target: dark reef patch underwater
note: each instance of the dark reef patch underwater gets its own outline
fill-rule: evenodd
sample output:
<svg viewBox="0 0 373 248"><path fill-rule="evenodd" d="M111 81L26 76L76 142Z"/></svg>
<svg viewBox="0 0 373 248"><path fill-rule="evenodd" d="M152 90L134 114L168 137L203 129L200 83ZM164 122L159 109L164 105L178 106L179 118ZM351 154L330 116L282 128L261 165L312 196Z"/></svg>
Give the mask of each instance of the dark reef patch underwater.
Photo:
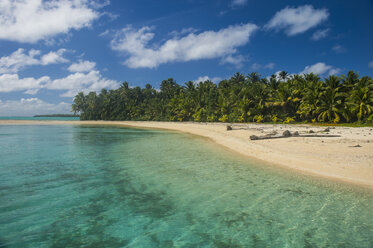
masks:
<svg viewBox="0 0 373 248"><path fill-rule="evenodd" d="M9 126L0 126L0 248L31 247L214 247L372 247L373 241L373 195L371 191L307 177L259 165L235 156L222 148L197 137L171 132L112 127L88 126Z"/></svg>

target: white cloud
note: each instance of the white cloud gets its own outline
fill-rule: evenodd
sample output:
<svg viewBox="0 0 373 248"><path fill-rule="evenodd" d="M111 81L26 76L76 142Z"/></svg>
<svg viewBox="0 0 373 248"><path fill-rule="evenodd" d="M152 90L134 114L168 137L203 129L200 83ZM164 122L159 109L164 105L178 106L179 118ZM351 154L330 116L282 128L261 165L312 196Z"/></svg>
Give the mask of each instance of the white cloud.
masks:
<svg viewBox="0 0 373 248"><path fill-rule="evenodd" d="M104 78L102 76L99 71L94 70L87 73L78 72L71 74L64 78L54 80L49 82L46 86L47 89L54 90L68 90L62 94L61 93L61 97L74 97L78 92L82 91L85 93L92 91L98 91L104 88L114 89L118 87L118 82Z"/></svg>
<svg viewBox="0 0 373 248"><path fill-rule="evenodd" d="M236 7L243 6L247 4L248 0L232 0L231 5L231 6Z"/></svg>
<svg viewBox="0 0 373 248"><path fill-rule="evenodd" d="M242 67L244 62L248 60L247 58L239 54L233 54L222 58L220 64L232 64L236 66L237 68L241 68Z"/></svg>
<svg viewBox="0 0 373 248"><path fill-rule="evenodd" d="M256 71L257 71L263 68L264 69L273 69L275 66L275 64L271 62L269 63L268 63L264 65L257 63L253 63L250 67L251 70Z"/></svg>
<svg viewBox="0 0 373 248"><path fill-rule="evenodd" d="M34 94L40 89L44 87L46 83L50 80L50 78L46 76L36 79L31 77L27 78L22 78L21 80L17 74L4 74L0 76L0 92L24 91L27 91L24 93L34 93Z"/></svg>
<svg viewBox="0 0 373 248"><path fill-rule="evenodd" d="M369 62L368 66L369 68L373 68L373 61Z"/></svg>
<svg viewBox="0 0 373 248"><path fill-rule="evenodd" d="M202 76L198 77L196 80L192 81L197 84L201 83L199 82L204 82L208 80L214 83L217 83L222 80L221 79L220 77L215 77L211 78L208 76Z"/></svg>
<svg viewBox="0 0 373 248"><path fill-rule="evenodd" d="M262 65L257 63L253 63L250 67L251 70L256 71L260 70L262 67Z"/></svg>
<svg viewBox="0 0 373 248"><path fill-rule="evenodd" d="M298 74L305 74L312 73L320 75L333 75L338 74L342 71L338 68L334 68L334 67L330 65L326 65L325 63L321 62L315 64L314 65L306 66L303 71Z"/></svg>
<svg viewBox="0 0 373 248"><path fill-rule="evenodd" d="M339 45L336 45L332 47L332 50L337 53L342 53L346 51L346 50L343 46Z"/></svg>
<svg viewBox="0 0 373 248"><path fill-rule="evenodd" d="M60 63L65 63L69 61L63 57L63 53L66 52L66 49L59 49L58 51L54 52L49 52L49 53L42 56L41 59L41 64L44 65Z"/></svg>
<svg viewBox="0 0 373 248"><path fill-rule="evenodd" d="M11 54L12 55L1 57L0 60L0 73L16 73L20 70L26 67L36 65L45 65L59 63L64 63L69 61L63 57L63 53L67 50L65 49L60 49L55 52L50 52L40 57L41 52L38 50L30 49L27 54L24 49L20 48Z"/></svg>
<svg viewBox="0 0 373 248"><path fill-rule="evenodd" d="M65 97L74 97L78 92L82 91L86 93L93 91L99 91L104 88L113 89L118 87L119 83L113 80L107 79L102 76L99 71L93 70L86 73L78 72L68 75L67 77L53 80L46 76L39 78L21 78L16 74L4 74L0 76L0 92L7 92L22 91L26 94L35 94L41 89L55 90L64 91L60 96Z"/></svg>
<svg viewBox="0 0 373 248"><path fill-rule="evenodd" d="M197 31L199 30L191 27L189 28L184 28L180 31L177 31L175 30L169 33L169 35L176 37L178 37L182 35L193 33L199 32Z"/></svg>
<svg viewBox="0 0 373 248"><path fill-rule="evenodd" d="M271 62L265 65L264 66L265 69L273 69L275 66L275 64Z"/></svg>
<svg viewBox="0 0 373 248"><path fill-rule="evenodd" d="M296 8L287 7L277 12L275 15L265 26L266 29L275 29L277 30L284 29L288 36L291 36L302 33L318 25L322 22L328 18L329 14L327 9L315 9L310 5L303 5L305 6L300 6Z"/></svg>
<svg viewBox="0 0 373 248"><path fill-rule="evenodd" d="M328 29L318 30L314 32L311 38L311 39L317 41L315 40L319 40L326 37L328 34L330 30L329 27Z"/></svg>
<svg viewBox="0 0 373 248"><path fill-rule="evenodd" d="M95 68L96 64L95 62L87 61L79 61L78 63L74 63L69 66L68 70L71 72L85 72L93 70Z"/></svg>
<svg viewBox="0 0 373 248"><path fill-rule="evenodd" d="M65 114L71 113L71 103L67 103L63 102L56 104L48 103L41 100L37 98L22 98L17 101L12 100L4 101L0 101L0 116L32 116L38 114L54 114L58 113Z"/></svg>
<svg viewBox="0 0 373 248"><path fill-rule="evenodd" d="M47 39L61 33L67 33L72 29L78 30L79 29L90 26L93 21L94 20L99 17L99 13L94 10L96 1L78 0L55 0L51 1L35 0L20 1L14 0L1 0L0 9L0 39L28 43L34 43L40 40Z"/></svg>
<svg viewBox="0 0 373 248"><path fill-rule="evenodd" d="M206 31L198 34L190 33L183 37L175 37L168 40L158 47L154 45L149 46L149 43L153 38L155 34L151 32L151 27L146 27L136 30L130 27L126 27L116 34L114 39L111 42L111 49L123 52L129 56L123 63L130 68L154 68L162 64L172 62L182 62L205 59L221 58L223 62L236 63L238 58L240 58L237 54L237 47L247 44L250 36L258 27L253 24L234 25L218 31Z"/></svg>

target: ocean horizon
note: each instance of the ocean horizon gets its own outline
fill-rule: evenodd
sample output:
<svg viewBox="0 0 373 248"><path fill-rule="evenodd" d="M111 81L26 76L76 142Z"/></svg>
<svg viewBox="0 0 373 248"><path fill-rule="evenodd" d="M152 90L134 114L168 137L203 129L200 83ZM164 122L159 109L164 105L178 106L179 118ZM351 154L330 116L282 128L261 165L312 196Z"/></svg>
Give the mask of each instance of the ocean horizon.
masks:
<svg viewBox="0 0 373 248"><path fill-rule="evenodd" d="M0 120L41 120L45 121L52 120L69 121L78 121L81 119L78 117L44 117L26 116L0 116Z"/></svg>

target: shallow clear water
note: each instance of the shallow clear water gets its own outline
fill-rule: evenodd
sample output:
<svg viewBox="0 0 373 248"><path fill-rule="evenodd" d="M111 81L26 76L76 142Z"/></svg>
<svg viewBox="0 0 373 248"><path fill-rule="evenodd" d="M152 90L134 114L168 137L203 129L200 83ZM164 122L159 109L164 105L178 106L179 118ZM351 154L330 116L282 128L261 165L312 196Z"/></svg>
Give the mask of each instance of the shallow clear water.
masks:
<svg viewBox="0 0 373 248"><path fill-rule="evenodd" d="M0 247L201 247L373 247L373 195L371 191L302 176L255 164L239 157L203 139L188 135L169 132L111 127L73 126L0 126Z"/></svg>

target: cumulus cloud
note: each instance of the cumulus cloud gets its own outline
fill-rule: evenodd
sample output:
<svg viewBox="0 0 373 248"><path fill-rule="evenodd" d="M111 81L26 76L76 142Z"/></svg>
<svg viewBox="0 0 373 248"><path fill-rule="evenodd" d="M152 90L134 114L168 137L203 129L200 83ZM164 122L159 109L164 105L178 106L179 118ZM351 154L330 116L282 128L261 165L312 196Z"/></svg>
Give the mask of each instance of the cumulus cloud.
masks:
<svg viewBox="0 0 373 248"><path fill-rule="evenodd" d="M310 5L303 5L305 6L300 6L296 8L287 7L277 12L275 15L265 26L266 29L274 29L279 30L284 29L287 35L291 36L305 32L310 29L318 25L324 21L328 18L329 14L327 9L314 9L314 7Z"/></svg>
<svg viewBox="0 0 373 248"><path fill-rule="evenodd" d="M93 21L94 20L99 17L99 13L94 10L96 1L78 0L56 0L52 1L34 0L21 1L17 0L2 0L0 6L0 39L28 43L34 43L38 41L50 38L61 33L67 33L72 29L78 30L82 28L90 26Z"/></svg>
<svg viewBox="0 0 373 248"><path fill-rule="evenodd" d="M321 30L318 30L314 32L311 38L311 39L316 41L324 38L327 36L330 30L331 29L325 29Z"/></svg>
<svg viewBox="0 0 373 248"><path fill-rule="evenodd" d="M231 5L232 7L236 7L243 6L247 4L248 0L232 0Z"/></svg>
<svg viewBox="0 0 373 248"><path fill-rule="evenodd" d="M77 93L82 91L85 93L92 91L98 91L104 88L113 89L118 87L118 82L104 78L102 76L99 71L94 70L87 73L77 72L73 74L68 75L67 77L50 81L46 86L47 89L54 90L68 90L59 96L63 97L74 97Z"/></svg>
<svg viewBox="0 0 373 248"><path fill-rule="evenodd" d="M93 70L95 68L96 64L95 62L87 61L79 61L78 63L74 63L69 66L68 70L71 72L85 72Z"/></svg>
<svg viewBox="0 0 373 248"><path fill-rule="evenodd" d="M78 72L71 74L66 77L58 79L53 80L47 76L39 78L21 78L16 74L4 74L0 76L0 92L7 92L22 91L27 94L35 94L41 89L55 90L64 91L60 96L65 97L74 97L78 92L82 91L86 93L93 91L98 91L104 88L111 89L117 88L119 85L119 83L113 80L107 79L102 76L99 71L93 70L86 73Z"/></svg>
<svg viewBox="0 0 373 248"><path fill-rule="evenodd" d="M44 65L69 62L63 56L67 49L59 49L58 51L50 52L47 54L40 56L41 52L42 51L38 50L32 49L27 52L26 53L25 49L20 48L11 54L12 55L1 57L0 60L0 73L16 73L20 70L26 67L36 65Z"/></svg>
<svg viewBox="0 0 373 248"><path fill-rule="evenodd" d="M55 104L45 102L38 98L21 98L20 100L16 100L0 101L0 116L32 116L38 114L55 114L57 113L66 114L70 113L71 109L71 103L67 103L63 102Z"/></svg>
<svg viewBox="0 0 373 248"><path fill-rule="evenodd" d="M303 71L298 74L305 74L312 73L320 75L333 75L338 74L342 71L338 68L334 68L334 67L330 65L326 65L326 64L322 62L319 62L313 65L307 66L306 66Z"/></svg>
<svg viewBox="0 0 373 248"><path fill-rule="evenodd" d="M50 78L46 76L37 79L35 78L30 77L26 78L21 78L16 74L2 74L4 75L0 75L0 92L27 91L24 93L31 93L35 94L40 89L44 87L47 82L49 82Z"/></svg>
<svg viewBox="0 0 373 248"><path fill-rule="evenodd" d="M183 62L204 59L220 58L223 62L232 63L236 63L236 59L240 59L237 53L237 48L248 43L251 35L258 27L252 23L232 26L216 31L206 31L198 34L190 33L182 37L175 37L166 41L161 46L149 45L149 42L153 39L155 35L150 27L146 27L136 30L129 26L119 31L111 42L111 49L125 53L128 57L123 63L130 68L154 68L162 64L172 62Z"/></svg>
<svg viewBox="0 0 373 248"><path fill-rule="evenodd" d="M41 64L44 65L60 63L65 63L69 61L63 57L63 53L67 52L66 51L66 49L59 49L58 51L54 52L49 52L49 53L42 56L41 59Z"/></svg>

